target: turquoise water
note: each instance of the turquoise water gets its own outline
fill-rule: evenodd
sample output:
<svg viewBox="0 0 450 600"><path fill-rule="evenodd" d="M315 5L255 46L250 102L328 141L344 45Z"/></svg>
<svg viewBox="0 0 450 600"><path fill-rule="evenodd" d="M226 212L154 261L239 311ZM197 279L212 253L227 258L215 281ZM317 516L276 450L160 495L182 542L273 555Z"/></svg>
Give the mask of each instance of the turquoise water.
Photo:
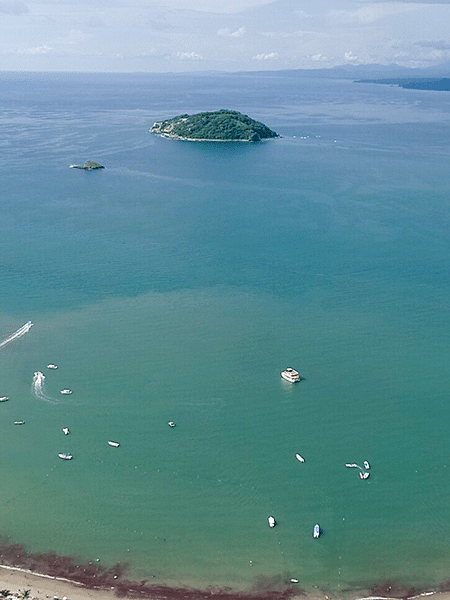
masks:
<svg viewBox="0 0 450 600"><path fill-rule="evenodd" d="M171 584L251 586L259 577L298 578L302 587L337 591L390 578L431 587L449 576L450 492L449 391L449 97L445 94L339 81L255 76L0 74L2 109L1 170L0 343L31 319L32 331L0 348L0 394L11 398L0 406L2 485L0 532L36 551L51 550L106 565L127 560L131 576ZM153 122L177 114L224 108L241 110L283 135L259 145L172 142L147 133ZM298 368L305 380L295 386L283 383L278 373L287 366ZM371 461L371 477L363 482L345 462ZM67 167L91 158L108 168L91 174ZM45 399L36 396L32 383L34 371L45 373ZM69 451L75 456L72 462L58 460L57 453ZM317 542L311 535L317 521L324 533ZM266 524L272 513L279 524L273 531ZM121 442L120 449L107 446L109 438ZM74 390L70 397L59 394L62 387ZM295 460L296 451L306 458L304 465Z"/></svg>

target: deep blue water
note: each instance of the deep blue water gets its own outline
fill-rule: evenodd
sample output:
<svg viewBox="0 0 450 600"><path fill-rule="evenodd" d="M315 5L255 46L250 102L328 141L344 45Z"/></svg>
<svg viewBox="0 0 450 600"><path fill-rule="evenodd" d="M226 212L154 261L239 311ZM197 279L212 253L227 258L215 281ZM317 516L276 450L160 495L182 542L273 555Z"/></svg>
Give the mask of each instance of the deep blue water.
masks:
<svg viewBox="0 0 450 600"><path fill-rule="evenodd" d="M0 394L11 397L1 407L3 505L0 514L0 531L38 551L49 549L106 564L125 559L134 575L165 583L251 585L257 576L297 577L303 587L337 591L390 578L431 587L449 576L449 415L449 120L450 98L447 94L333 80L245 75L185 76L178 75L0 74L0 79L1 167L0 343L30 319L35 323L30 332L0 348ZM282 136L259 144L186 143L157 138L148 132L153 122L179 114L232 107L268 125ZM294 387L283 384L278 373L288 365L298 368L305 380ZM362 482L344 463L371 462L371 478ZM91 159L106 165L106 170L88 173L67 167ZM31 381L36 370L45 373L45 399L38 397ZM311 528L319 521L324 536L313 541ZM58 461L57 452L72 451L72 462ZM274 514L279 526L269 531L266 516ZM111 437L122 444L115 450L106 444ZM74 389L71 397L58 394L63 387ZM307 458L303 465L294 460L296 451ZM59 364L56 372L45 369L50 361ZM72 431L66 439L60 429L65 425ZM22 428L12 425L19 418L27 422Z"/></svg>

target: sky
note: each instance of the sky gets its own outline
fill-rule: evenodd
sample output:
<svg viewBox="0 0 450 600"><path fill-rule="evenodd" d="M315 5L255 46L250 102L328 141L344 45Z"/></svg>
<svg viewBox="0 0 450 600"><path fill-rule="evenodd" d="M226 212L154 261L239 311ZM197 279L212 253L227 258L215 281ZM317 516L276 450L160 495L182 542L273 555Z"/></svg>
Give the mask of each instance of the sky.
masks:
<svg viewBox="0 0 450 600"><path fill-rule="evenodd" d="M70 71L137 72L248 71L328 68L340 65L380 64L419 68L436 65L450 61L450 0L433 1L363 0L0 0L0 71Z"/></svg>

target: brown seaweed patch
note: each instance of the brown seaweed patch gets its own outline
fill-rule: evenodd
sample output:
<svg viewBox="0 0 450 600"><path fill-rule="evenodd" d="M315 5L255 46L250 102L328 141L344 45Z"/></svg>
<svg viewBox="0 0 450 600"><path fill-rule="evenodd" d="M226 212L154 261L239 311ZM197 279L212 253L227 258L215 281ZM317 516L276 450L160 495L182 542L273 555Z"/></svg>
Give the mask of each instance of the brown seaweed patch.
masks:
<svg viewBox="0 0 450 600"><path fill-rule="evenodd" d="M392 581L382 581L384 582L379 582L373 585L369 588L372 595L393 597L406 600L407 599L418 595L424 592L425 590L421 588Z"/></svg>
<svg viewBox="0 0 450 600"><path fill-rule="evenodd" d="M14 567L52 577L66 579L90 589L114 589L116 596L120 597L149 599L156 600L286 600L293 596L302 594L302 590L290 585L282 578L262 578L257 580L251 590L247 592L236 591L229 587L209 587L205 589L199 589L183 587L173 587L155 584L147 584L146 580L136 582L125 578L126 564L118 563L108 568L94 562L82 563L71 557L59 555L52 551L43 553L28 551L24 545L16 543L10 543L4 539L0 538L0 563L7 566Z"/></svg>

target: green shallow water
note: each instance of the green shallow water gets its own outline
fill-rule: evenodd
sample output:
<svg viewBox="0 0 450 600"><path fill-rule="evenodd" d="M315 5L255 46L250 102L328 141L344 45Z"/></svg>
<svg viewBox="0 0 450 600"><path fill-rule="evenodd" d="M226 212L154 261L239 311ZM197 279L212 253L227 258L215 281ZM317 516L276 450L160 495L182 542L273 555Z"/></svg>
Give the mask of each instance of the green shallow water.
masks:
<svg viewBox="0 0 450 600"><path fill-rule="evenodd" d="M55 77L56 92L46 108L26 97L7 114L20 123L8 133L9 154L3 157L2 244L0 342L30 319L35 323L29 333L0 348L0 393L11 397L1 408L2 503L0 532L36 551L52 550L107 565L127 560L132 576L172 584L229 584L242 589L261 576L299 578L302 587L338 590L387 579L431 586L447 577L449 520L448 363L448 156L441 150L435 115L448 128L446 99L431 95L428 107L417 107L419 93L374 86L353 87L347 82L315 82L294 101L299 90L287 80L265 105L258 97L264 82L205 78L194 96L188 81L160 78L152 97L145 80L136 78L133 106L127 106L127 94L117 91L102 109L82 95L83 110L62 106L73 80ZM173 114L213 108L219 102L242 110L283 134L282 138L255 146L174 143L147 134L153 121ZM83 85L98 98L121 81L106 79L95 85L87 75ZM383 116L375 126L351 111L369 102ZM66 167L90 158L108 166L103 172L83 173ZM298 368L305 380L294 386L282 382L279 372L287 366ZM371 461L371 477L363 482L345 462ZM32 383L34 371L44 372L46 401L36 396ZM318 118L309 102L318 96L326 116ZM11 84L11 98L16 100L24 85L20 77ZM311 537L316 521L324 533L318 541ZM273 513L279 526L270 531L266 517ZM75 455L71 462L57 459L62 450ZM30 83L42 94L45 77ZM59 389L72 388L72 396L61 396ZM107 446L110 439L121 442L119 449ZM306 458L304 465L295 460L296 451ZM45 367L52 361L60 367L54 372Z"/></svg>

